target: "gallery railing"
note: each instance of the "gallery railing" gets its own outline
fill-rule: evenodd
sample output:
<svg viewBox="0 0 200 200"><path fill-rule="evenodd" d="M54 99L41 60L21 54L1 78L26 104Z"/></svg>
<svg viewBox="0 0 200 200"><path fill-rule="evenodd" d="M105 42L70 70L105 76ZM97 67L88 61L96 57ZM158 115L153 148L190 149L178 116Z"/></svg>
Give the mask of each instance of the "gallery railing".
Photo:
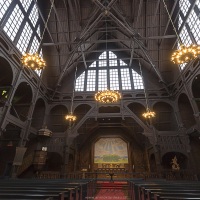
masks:
<svg viewBox="0 0 200 200"><path fill-rule="evenodd" d="M113 180L126 179L141 178L145 180L152 179L157 179L176 180L197 180L197 176L191 171L185 170L176 171L168 170L163 170L165 171L157 172L117 172L112 174ZM66 178L69 179L93 179L100 180L104 179L109 180L111 179L111 173L103 172L99 172L95 171L97 172L80 172L68 173ZM42 171L36 175L36 178L43 179L55 179L62 178L60 172L52 171Z"/></svg>

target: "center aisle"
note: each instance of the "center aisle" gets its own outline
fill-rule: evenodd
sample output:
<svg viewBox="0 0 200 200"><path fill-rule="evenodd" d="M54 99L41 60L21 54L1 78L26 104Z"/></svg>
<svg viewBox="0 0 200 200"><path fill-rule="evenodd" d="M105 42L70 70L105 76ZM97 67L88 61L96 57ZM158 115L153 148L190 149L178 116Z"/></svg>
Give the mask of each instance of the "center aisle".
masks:
<svg viewBox="0 0 200 200"><path fill-rule="evenodd" d="M97 183L99 191L95 197L94 199L97 200L128 200L128 198L126 194L127 192L127 183L125 182L101 182Z"/></svg>

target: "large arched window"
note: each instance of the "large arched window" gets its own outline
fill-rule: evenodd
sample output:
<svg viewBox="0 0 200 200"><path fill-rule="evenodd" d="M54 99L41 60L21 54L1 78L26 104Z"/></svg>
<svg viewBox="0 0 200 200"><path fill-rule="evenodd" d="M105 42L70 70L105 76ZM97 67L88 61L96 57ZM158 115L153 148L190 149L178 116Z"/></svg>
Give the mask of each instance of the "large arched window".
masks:
<svg viewBox="0 0 200 200"><path fill-rule="evenodd" d="M87 70L82 73L76 80L75 92L76 91L99 91L107 89L116 90L123 90L142 89L144 88L142 79L140 75L132 69L128 67L126 63L120 59L118 59L116 55L111 51L104 51L99 57L97 61L94 61L90 66L89 65Z"/></svg>

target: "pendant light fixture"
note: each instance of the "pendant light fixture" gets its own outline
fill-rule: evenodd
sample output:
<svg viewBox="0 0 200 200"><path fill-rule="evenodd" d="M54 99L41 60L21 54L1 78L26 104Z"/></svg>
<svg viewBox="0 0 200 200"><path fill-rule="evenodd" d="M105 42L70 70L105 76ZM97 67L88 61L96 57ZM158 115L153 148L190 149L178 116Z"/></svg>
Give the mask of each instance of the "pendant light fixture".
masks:
<svg viewBox="0 0 200 200"><path fill-rule="evenodd" d="M73 90L72 94L71 103L70 110L69 114L65 116L65 119L69 121L70 123L70 127L71 125L71 123L76 121L77 117L73 114L73 108L74 98L75 92L76 78L77 71L77 67L76 65L74 80Z"/></svg>
<svg viewBox="0 0 200 200"><path fill-rule="evenodd" d="M192 44L188 46L186 46L182 43L180 38L178 34L175 26L173 22L170 14L168 10L167 6L165 2L165 0L163 0L163 3L168 15L170 21L173 27L173 29L177 37L178 41L180 45L180 48L175 51L172 55L171 57L171 61L175 64L181 65L179 64L187 63L192 60L193 60L198 57L199 54L200 56L200 46L195 44Z"/></svg>
<svg viewBox="0 0 200 200"><path fill-rule="evenodd" d="M36 53L31 54L33 53L27 53L23 54L21 60L22 64L29 68L33 69L34 70L41 70L45 68L46 66L46 62L42 59L44 58L41 58L38 52L34 52ZM42 33L40 42L38 46L38 48L39 48L43 40L44 34L47 27L47 26L50 16L53 6L54 2L54 0L51 3L51 5L49 13L47 17L47 21L45 22L44 27L43 33Z"/></svg>
<svg viewBox="0 0 200 200"><path fill-rule="evenodd" d="M144 86L144 92L145 98L146 108L146 112L142 114L143 117L149 119L153 118L157 115L156 114L155 112L150 110L149 105L148 94L147 96L146 88L144 83L144 79L142 71L142 68L140 63L139 61L140 71L141 75L143 84Z"/></svg>
<svg viewBox="0 0 200 200"><path fill-rule="evenodd" d="M97 102L104 103L113 103L118 102L121 98L121 94L117 91L112 90L108 89L100 91L98 91L95 95L95 99ZM105 19L106 33L106 55L107 53L107 23L106 19L108 18ZM107 14L106 12L105 14Z"/></svg>

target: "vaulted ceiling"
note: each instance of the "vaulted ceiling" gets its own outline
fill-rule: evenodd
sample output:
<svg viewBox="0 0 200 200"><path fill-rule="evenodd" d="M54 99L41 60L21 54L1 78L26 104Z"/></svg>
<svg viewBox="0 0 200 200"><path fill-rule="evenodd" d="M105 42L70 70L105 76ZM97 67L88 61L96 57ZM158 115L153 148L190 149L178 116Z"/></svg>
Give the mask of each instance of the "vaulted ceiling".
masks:
<svg viewBox="0 0 200 200"><path fill-rule="evenodd" d="M170 56L174 47L176 47L176 37L170 22L162 0L54 0L44 0L38 2L40 10L40 14L44 17L45 22L50 15L47 25L47 30L45 34L43 46L43 54L47 61L48 68L45 72L45 80L53 95L63 89L74 76L74 70L77 65L79 71L83 70L89 66L104 51L108 49L112 51L130 67L139 72L138 62L140 62L144 71L144 75L156 85L158 89L165 89L174 82L178 69L170 62ZM178 4L178 0L166 0L167 5L172 17L176 24Z"/></svg>

